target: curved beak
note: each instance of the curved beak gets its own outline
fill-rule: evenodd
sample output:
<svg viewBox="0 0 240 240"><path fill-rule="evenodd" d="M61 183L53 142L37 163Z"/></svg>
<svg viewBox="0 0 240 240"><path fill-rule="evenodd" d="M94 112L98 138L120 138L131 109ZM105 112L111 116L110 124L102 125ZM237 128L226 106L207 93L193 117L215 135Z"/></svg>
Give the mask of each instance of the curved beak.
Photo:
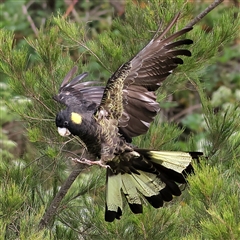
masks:
<svg viewBox="0 0 240 240"><path fill-rule="evenodd" d="M62 128L58 127L58 132L61 136L65 137L70 135L71 134L69 130L66 128Z"/></svg>

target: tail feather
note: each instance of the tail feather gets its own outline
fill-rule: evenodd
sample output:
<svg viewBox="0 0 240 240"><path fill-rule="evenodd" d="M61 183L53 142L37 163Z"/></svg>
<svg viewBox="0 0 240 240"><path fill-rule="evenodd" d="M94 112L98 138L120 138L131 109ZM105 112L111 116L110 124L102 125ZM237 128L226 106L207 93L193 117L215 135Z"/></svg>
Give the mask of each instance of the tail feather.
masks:
<svg viewBox="0 0 240 240"><path fill-rule="evenodd" d="M139 194L135 185L136 185L135 179L134 179L132 175L128 174L123 174L122 176L123 188L123 192L125 195L127 199L128 203L133 204L141 204L141 200Z"/></svg>
<svg viewBox="0 0 240 240"><path fill-rule="evenodd" d="M164 202L163 199L162 195L159 193L158 195L154 195L150 197L146 197L145 195L146 200L155 208L159 208L162 207Z"/></svg>
<svg viewBox="0 0 240 240"><path fill-rule="evenodd" d="M123 174L122 177L123 187L122 189L125 196L129 205L129 206L133 213L137 214L138 213L142 213L142 206L141 199L138 192L136 187L135 186L135 182L131 174Z"/></svg>
<svg viewBox="0 0 240 240"><path fill-rule="evenodd" d="M178 196L182 194L177 183L186 183L186 175L194 171L191 164L193 158L197 158L203 153L194 152L190 153L180 152L158 151L153 151L142 149L134 149L140 156L139 158L134 157L124 165L125 171L120 170L118 174L111 169L107 169L106 205L105 220L111 222L116 218L119 219L122 214L122 200L121 191L123 192L133 213L142 213L142 198L144 197L155 209L163 206L164 201L168 202L172 200L174 196ZM126 170L126 166L128 166L128 170Z"/></svg>
<svg viewBox="0 0 240 240"><path fill-rule="evenodd" d="M144 173L146 172L139 171L140 175L135 174L131 174L134 180L135 180L134 182L135 186L140 193L145 196L150 197L150 196L157 195L162 188L165 187L165 184L163 183L164 186L162 187L163 186L159 184L158 186L152 183L156 179L156 175L151 176L154 178L150 178L150 177L146 175L150 173Z"/></svg>
<svg viewBox="0 0 240 240"><path fill-rule="evenodd" d="M172 193L171 192L169 188L167 187L161 191L161 195L164 201L169 202L173 199Z"/></svg>
<svg viewBox="0 0 240 240"><path fill-rule="evenodd" d="M185 152L181 152L161 151L151 151L139 149L140 150L137 149L136 151L141 154L142 154L149 159L151 159L151 162L158 164L169 169L171 169L175 171L175 172L182 173L183 170L190 164L192 160L192 156L189 153Z"/></svg>
<svg viewBox="0 0 240 240"><path fill-rule="evenodd" d="M122 199L121 192L122 184L121 173L119 173L116 175L115 175L110 171L109 170L107 175L106 194L106 205L105 220L110 222L114 220L115 218L120 219L120 217L122 214Z"/></svg>

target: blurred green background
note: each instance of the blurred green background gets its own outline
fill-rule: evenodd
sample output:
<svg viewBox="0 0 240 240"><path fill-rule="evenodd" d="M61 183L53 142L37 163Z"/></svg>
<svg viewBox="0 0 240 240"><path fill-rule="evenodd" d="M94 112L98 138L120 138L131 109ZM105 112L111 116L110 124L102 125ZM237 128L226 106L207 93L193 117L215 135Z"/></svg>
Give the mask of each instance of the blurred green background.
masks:
<svg viewBox="0 0 240 240"><path fill-rule="evenodd" d="M79 154L79 145L74 144L65 146L64 140L58 136L54 123L55 112L47 111L45 106L57 109L63 107L54 105L50 95L51 89L43 89L48 79L42 80L46 76L51 77L57 91L63 75L68 71L66 66L55 68L59 70L51 73L51 69L36 52L33 46L38 46L39 29L42 29L40 40L45 43L58 31L47 21L53 16L63 16L78 25L85 26L86 32L84 41L94 48L94 41L104 43L104 34L121 39L126 26L117 29L116 18L124 20L126 16L126 1L62 0L0 0L0 27L14 33L15 48L9 40L9 52L19 57L17 50L25 49L29 53L26 66L26 72L19 79L14 72L15 82L0 69L0 119L1 123L0 144L0 239L137 239L212 239L240 239L239 215L239 195L239 141L239 108L230 109L240 105L240 38L239 34L218 49L219 53L211 63L196 73L203 87L203 91L212 106L213 112L209 113L210 117L202 109L202 100L193 81L182 80L178 85L175 74L164 84L158 97L161 107L159 116L147 135L135 139L136 145L149 148L160 145L164 149L199 150L208 153L207 148L213 151L207 163L195 168L198 174L190 178L190 191L185 191L181 197L168 204L159 211L146 207L143 215L138 216L131 214L127 208L122 220L109 225L103 221L104 203L104 172L96 168L86 169L74 183L62 202L55 218L47 230L40 232L37 226L45 211L74 166L66 157L60 154L59 150L71 150ZM69 65L73 62L83 66L82 70L90 72L90 79L105 82L119 64L119 59L124 58L120 52L111 51L111 45L106 53L104 65L78 45L69 47L60 33L56 39L57 51L61 52L63 64ZM209 14L196 26L199 35L205 35L201 39L213 37L212 30L223 15L233 13L232 19L239 18L239 0L230 0L223 3ZM192 19L212 2L204 0L188 0L182 6L182 10L189 5L193 8ZM25 77L30 90L26 89L26 96L19 93L16 79L21 81ZM204 62L207 54L203 53L203 57L186 59L183 68L189 63L193 65ZM205 43L197 40L192 50L198 57ZM148 11L148 1L134 1L130 3ZM165 11L166 6L171 6L180 1L159 1L159 6ZM32 72L31 66L35 66L42 61L47 68L42 69L42 76L34 67ZM126 58L137 50L130 43L127 47ZM145 36L135 36L139 42L146 43ZM28 78L31 73L40 77L27 82ZM180 10L167 7L166 11L176 12ZM38 89L44 90L42 94L47 94L38 97ZM31 102L31 90L35 95L35 100ZM159 19L165 27L167 19ZM189 145L189 137L191 137L193 144ZM108 57L117 61L106 61ZM199 44L202 48L193 50ZM101 33L102 39L97 41ZM62 46L62 52L57 48ZM52 33L45 30L51 29ZM46 44L42 49L47 49ZM136 32L142 32L138 28ZM14 69L19 67L17 63Z"/></svg>

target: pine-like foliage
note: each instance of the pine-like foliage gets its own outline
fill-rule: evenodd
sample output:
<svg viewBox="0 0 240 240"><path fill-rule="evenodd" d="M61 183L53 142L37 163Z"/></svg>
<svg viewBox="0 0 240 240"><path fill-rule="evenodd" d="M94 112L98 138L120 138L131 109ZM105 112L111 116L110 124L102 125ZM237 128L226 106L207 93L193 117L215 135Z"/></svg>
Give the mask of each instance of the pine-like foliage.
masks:
<svg viewBox="0 0 240 240"><path fill-rule="evenodd" d="M129 2L126 6L126 12L123 19L115 19L110 29L100 33L97 37L90 39L89 32L85 24L75 23L58 15L49 19L45 27L40 29L36 38L26 38L27 43L21 47L15 45L13 32L0 29L0 70L7 78L12 92L19 97L4 102L8 111L17 113L25 123L27 137L31 143L31 149L20 158L16 158L6 150L6 143L12 144L3 132L2 137L0 171L0 239L175 239L240 239L240 134L240 115L239 102L216 112L206 94L206 90L211 78L206 72L206 68L218 60L219 52L238 34L240 23L234 16L235 9L223 8L214 20L212 31L207 34L198 23L187 36L195 42L191 48L192 58L184 58L184 65L176 69L173 75L165 82L158 95L159 100L163 102L166 95L182 90L186 91L186 84L190 84L201 100L202 108L202 118L201 123L204 127L204 138L199 139L194 135L183 142L179 143L184 130L175 124L165 122L165 116L160 115L153 124L149 132L144 136L136 138L134 143L141 147L174 150L202 150L208 159L202 159L201 164L196 166L196 174L189 177L189 185L183 195L163 208L156 210L146 206L142 215L132 215L126 205L122 219L111 224L104 222L104 194L105 170L96 167L84 168L62 201L56 215L46 228L39 230L38 225L45 211L72 170L77 167L66 158L72 153L81 154L85 151L77 139L64 139L58 136L55 125L55 114L64 106L59 106L52 98L56 93L65 75L74 65L78 65L80 72L89 71L89 79L104 81L123 63L130 59L135 54L151 39L160 22L165 26L177 12L181 12L181 17L173 31L183 28L195 15L194 5L182 0L172 1L168 0Z"/></svg>

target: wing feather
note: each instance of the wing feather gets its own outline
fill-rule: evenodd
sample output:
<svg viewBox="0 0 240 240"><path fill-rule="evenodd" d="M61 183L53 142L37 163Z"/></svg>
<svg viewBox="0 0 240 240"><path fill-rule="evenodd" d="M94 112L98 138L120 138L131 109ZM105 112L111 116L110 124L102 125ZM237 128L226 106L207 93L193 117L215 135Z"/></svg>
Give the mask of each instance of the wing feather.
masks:
<svg viewBox="0 0 240 240"><path fill-rule="evenodd" d="M77 70L77 66L74 66L67 74L63 81L59 90L59 93L53 97L53 99L67 106L74 104L76 105L76 104L80 105L85 104L89 105L90 104L95 103L97 108L100 103L103 95L104 87L100 86L94 86L101 83L94 81L80 82L84 80L84 78L89 74L85 72L79 75L74 78L69 82L69 81L76 72Z"/></svg>
<svg viewBox="0 0 240 240"><path fill-rule="evenodd" d="M178 48L184 45L192 44L192 40L188 39L173 41L177 38L190 31L193 28L185 28L167 37L166 35L176 22L180 14L177 14L174 18L163 31L161 34L156 33L152 40L134 57L128 62L123 65L112 75L108 81L99 107L95 114L100 120L104 117L116 119L121 132L128 142L133 137L146 133L150 125L160 108L157 102L154 92L160 87L162 82L166 79L179 64L183 64L183 60L178 56L191 56L190 50Z"/></svg>

